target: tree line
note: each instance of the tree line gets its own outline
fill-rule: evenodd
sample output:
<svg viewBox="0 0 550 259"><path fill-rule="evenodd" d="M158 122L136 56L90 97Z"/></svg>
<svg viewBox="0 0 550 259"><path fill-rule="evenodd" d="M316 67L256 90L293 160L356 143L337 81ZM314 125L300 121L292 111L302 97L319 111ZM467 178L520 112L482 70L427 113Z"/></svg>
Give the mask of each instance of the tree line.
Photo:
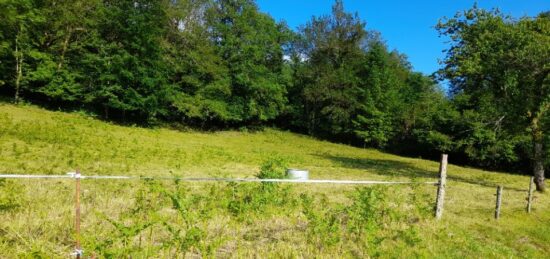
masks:
<svg viewBox="0 0 550 259"><path fill-rule="evenodd" d="M549 84L550 56L550 16L547 12L535 17L512 18L495 10L487 11L476 7L440 21L436 27L441 35L451 40L441 70L430 76L415 72L404 54L388 48L379 32L373 30L356 14L346 12L342 0L335 1L331 14L314 17L296 30L260 11L253 0L0 0L0 93L16 102L29 101L55 108L88 110L106 119L143 125L176 124L203 129L251 128L274 126L342 143L379 148L401 154L431 158L442 152L451 153L455 162L488 168L521 171L533 170L539 191L544 189L544 166L550 164L547 135L550 104ZM446 79L450 88L447 92L438 83Z"/></svg>

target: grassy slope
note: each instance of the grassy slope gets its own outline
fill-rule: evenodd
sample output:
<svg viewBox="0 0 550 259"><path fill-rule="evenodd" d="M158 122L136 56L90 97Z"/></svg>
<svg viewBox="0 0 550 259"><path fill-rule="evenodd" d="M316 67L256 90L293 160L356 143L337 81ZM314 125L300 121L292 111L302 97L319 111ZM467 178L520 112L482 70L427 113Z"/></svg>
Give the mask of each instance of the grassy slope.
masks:
<svg viewBox="0 0 550 259"><path fill-rule="evenodd" d="M213 133L181 132L165 129L148 129L113 125L81 115L47 111L33 107L19 107L0 103L0 172L7 173L63 174L77 167L85 174L166 176L172 174L187 176L254 176L261 162L272 156L286 157L292 167L309 169L311 179L375 179L386 180L407 179L419 180L436 177L438 163L424 160L400 157L369 149L361 149L320 141L300 135L274 130L252 133L230 131ZM528 177L491 172L450 165L448 170L449 179L444 219L439 223L428 217L415 224L419 224L421 242L413 246L396 249L393 242L382 244L382 254L389 256L410 255L432 257L544 257L550 255L550 196L537 194L533 214L524 213L525 199ZM22 255L34 251L40 251L48 255L62 257L72 250L72 183L64 180L21 180L14 183L21 191L21 209L0 211L0 253L0 257ZM83 232L98 235L102 220L96 216L97 210L114 216L129 203L134 191L132 182L100 183L89 181L84 184L84 213ZM309 251L301 234L284 232L282 240L268 242L261 238L224 249L235 250L228 255L241 256L268 253L275 255L313 255L324 252ZM294 186L313 193L325 193L332 201L345 200L343 192L353 188L348 186ZM492 219L496 184L504 184L503 218L497 222ZM417 190L435 196L435 188L426 186ZM399 186L392 189L396 197L408 187ZM326 252L338 255L341 251L334 249ZM258 226L255 230L261 233L265 226Z"/></svg>

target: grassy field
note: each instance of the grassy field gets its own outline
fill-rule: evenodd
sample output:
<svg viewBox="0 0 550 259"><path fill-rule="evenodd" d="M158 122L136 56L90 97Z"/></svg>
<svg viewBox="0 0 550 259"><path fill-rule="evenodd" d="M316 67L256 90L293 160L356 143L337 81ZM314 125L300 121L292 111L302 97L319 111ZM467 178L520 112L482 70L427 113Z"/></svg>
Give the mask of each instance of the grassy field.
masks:
<svg viewBox="0 0 550 259"><path fill-rule="evenodd" d="M85 179L82 183L82 238L85 255L110 258L257 257L359 257L524 258L547 258L550 254L550 194L536 194L533 214L524 213L528 177L480 170L449 165L446 203L443 219L437 223L432 216L436 187L428 185L362 187L329 185L193 183L162 181L105 181ZM361 149L317 140L297 134L269 129L259 132L226 131L210 133L120 126L104 122L83 114L46 111L32 106L15 106L0 102L0 172L19 174L63 174L78 168L85 174L111 175L172 176L256 177L258 173L278 175L286 167L310 169L310 179L350 179L427 181L437 178L438 162L401 157L369 149ZM34 257L67 258L74 248L74 180L0 180L0 258ZM495 185L504 185L502 218L498 221L493 220Z"/></svg>

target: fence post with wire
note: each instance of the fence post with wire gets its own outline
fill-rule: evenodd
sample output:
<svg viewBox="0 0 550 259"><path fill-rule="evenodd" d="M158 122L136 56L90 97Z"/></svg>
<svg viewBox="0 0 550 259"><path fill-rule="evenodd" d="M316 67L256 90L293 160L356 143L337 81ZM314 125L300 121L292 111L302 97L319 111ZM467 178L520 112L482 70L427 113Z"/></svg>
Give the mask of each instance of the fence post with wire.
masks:
<svg viewBox="0 0 550 259"><path fill-rule="evenodd" d="M448 155L446 154L442 154L440 163L439 172L439 179L437 193L435 211L435 219L440 220L443 214L444 205L445 193L446 184L447 170L447 165Z"/></svg>

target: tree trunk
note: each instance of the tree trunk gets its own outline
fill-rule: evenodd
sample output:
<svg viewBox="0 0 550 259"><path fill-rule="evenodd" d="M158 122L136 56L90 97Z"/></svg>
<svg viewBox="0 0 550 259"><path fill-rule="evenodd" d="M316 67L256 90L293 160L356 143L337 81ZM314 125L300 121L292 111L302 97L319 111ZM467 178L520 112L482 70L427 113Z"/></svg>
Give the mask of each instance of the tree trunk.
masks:
<svg viewBox="0 0 550 259"><path fill-rule="evenodd" d="M104 111L105 119L108 120L109 118L109 107L106 105L104 105Z"/></svg>
<svg viewBox="0 0 550 259"><path fill-rule="evenodd" d="M545 192L544 173L544 152L543 145L544 135L542 130L539 124L539 118L542 113L535 116L532 120L531 124L533 147L533 173L534 179L536 186L537 191L541 192Z"/></svg>
<svg viewBox="0 0 550 259"><path fill-rule="evenodd" d="M533 173L535 182L537 189L537 191L542 192L546 191L545 190L545 186L544 179L545 181L544 172L544 163L543 146L542 142L538 141L535 141L534 146L533 169Z"/></svg>
<svg viewBox="0 0 550 259"><path fill-rule="evenodd" d="M72 29L68 28L67 29L67 33L63 42L62 49L59 62L57 68L58 72L62 67L65 59L65 54L68 48L69 43L72 33Z"/></svg>
<svg viewBox="0 0 550 259"><path fill-rule="evenodd" d="M17 36L16 35L15 44L15 57L16 61L15 68L16 72L15 85L15 91L14 102L17 104L19 102L20 96L20 85L22 77L23 54L19 49L19 44Z"/></svg>

